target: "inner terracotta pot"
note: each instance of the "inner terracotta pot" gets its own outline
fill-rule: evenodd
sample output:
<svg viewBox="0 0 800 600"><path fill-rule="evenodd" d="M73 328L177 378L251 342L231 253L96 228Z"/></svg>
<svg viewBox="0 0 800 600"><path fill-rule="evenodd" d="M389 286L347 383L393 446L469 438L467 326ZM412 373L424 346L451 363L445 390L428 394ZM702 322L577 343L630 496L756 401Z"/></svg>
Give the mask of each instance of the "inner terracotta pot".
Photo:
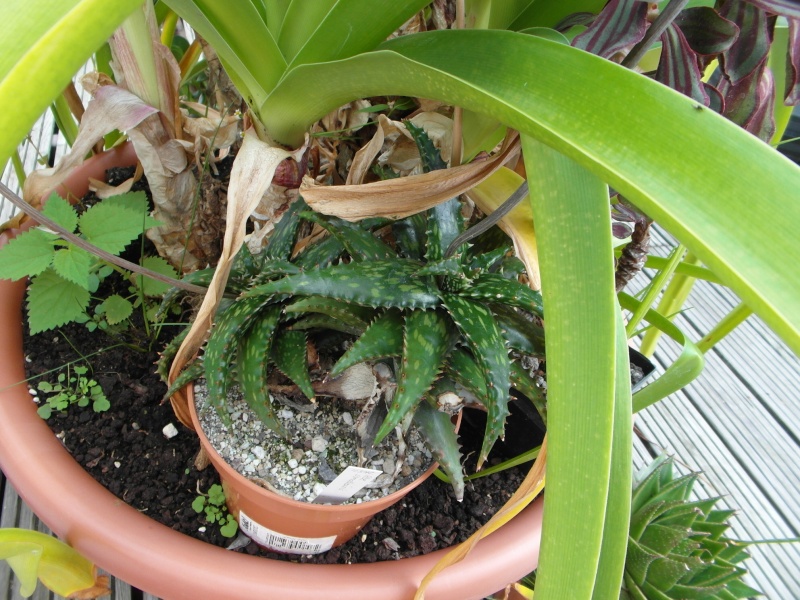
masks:
<svg viewBox="0 0 800 600"><path fill-rule="evenodd" d="M324 505L298 501L270 491L257 485L241 475L226 462L213 447L200 425L196 409L193 384L185 388L193 426L200 439L200 443L220 476L229 510L238 521L241 529L258 544L270 550L306 554L317 554L341 545L356 535L373 516L399 501L429 477L437 467L437 462L411 483L397 491L381 498L356 504L338 505ZM246 515L243 522L241 512Z"/></svg>

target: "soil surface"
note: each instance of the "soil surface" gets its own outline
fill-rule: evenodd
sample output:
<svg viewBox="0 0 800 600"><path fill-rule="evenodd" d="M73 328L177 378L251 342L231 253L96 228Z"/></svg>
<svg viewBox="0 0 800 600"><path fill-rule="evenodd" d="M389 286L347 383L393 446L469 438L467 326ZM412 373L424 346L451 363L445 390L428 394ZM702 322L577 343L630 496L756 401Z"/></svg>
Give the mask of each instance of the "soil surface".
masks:
<svg viewBox="0 0 800 600"><path fill-rule="evenodd" d="M193 465L199 446L196 436L176 420L169 403L161 403L166 388L154 371L160 341L151 342L134 327L114 336L101 331L89 332L84 325L72 324L57 330L30 336L26 331L25 352L30 388L35 389L41 379L55 383L59 373L65 373L67 364L90 366L88 376L97 380L111 403L109 411L96 413L89 407L72 406L63 413L54 412L47 423L74 457L96 480L125 502L168 527L212 544L227 546L231 541L220 534L218 526L206 523L204 515L195 513L191 505L200 491L206 492L219 478L211 466L200 472ZM294 561L333 563L375 562L424 554L464 540L497 511L518 486L528 469L524 466L468 482L463 504L456 501L449 485L431 477L398 504L375 517L356 538L342 546L316 556L283 555L264 551L252 543L237 551ZM474 455L482 429L480 413L464 421L462 441L465 455ZM179 433L168 440L161 430L171 422ZM502 458L501 452L490 461Z"/></svg>

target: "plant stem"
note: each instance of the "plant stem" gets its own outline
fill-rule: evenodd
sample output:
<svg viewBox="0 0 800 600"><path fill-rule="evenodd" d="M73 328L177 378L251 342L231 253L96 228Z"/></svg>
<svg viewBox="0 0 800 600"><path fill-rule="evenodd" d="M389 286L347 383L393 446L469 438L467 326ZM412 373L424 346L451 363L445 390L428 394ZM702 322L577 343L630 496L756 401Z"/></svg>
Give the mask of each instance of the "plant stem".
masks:
<svg viewBox="0 0 800 600"><path fill-rule="evenodd" d="M686 248L682 245L678 245L672 252L668 260L667 264L652 281L640 305L634 312L626 326L626 333L629 339L653 303L668 279L672 276L674 272L684 255Z"/></svg>
<svg viewBox="0 0 800 600"><path fill-rule="evenodd" d="M744 303L742 302L724 316L721 321L698 342L697 346L700 351L705 353L709 350L751 315L754 312Z"/></svg>
<svg viewBox="0 0 800 600"><path fill-rule="evenodd" d="M647 31L643 39L637 44L633 48L621 63L621 65L627 68L634 68L644 56L656 39L662 35L683 9L688 4L689 0L672 0L664 9L650 26Z"/></svg>

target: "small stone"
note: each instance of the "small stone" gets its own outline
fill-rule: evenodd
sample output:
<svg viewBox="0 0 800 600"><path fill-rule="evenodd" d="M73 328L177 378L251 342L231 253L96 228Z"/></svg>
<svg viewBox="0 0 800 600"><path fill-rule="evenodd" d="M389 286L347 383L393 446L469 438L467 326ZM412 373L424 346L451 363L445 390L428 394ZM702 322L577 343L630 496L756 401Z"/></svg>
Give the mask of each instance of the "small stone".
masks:
<svg viewBox="0 0 800 600"><path fill-rule="evenodd" d="M292 458L298 461L302 460L306 455L306 454L303 450L298 448L293 448L291 454Z"/></svg>
<svg viewBox="0 0 800 600"><path fill-rule="evenodd" d="M348 412L344 412L341 416L342 420L346 425L350 426L354 423L352 415Z"/></svg>
<svg viewBox="0 0 800 600"><path fill-rule="evenodd" d="M307 468L304 466L300 466L297 468L297 472L302 475L306 474L307 472Z"/></svg>
<svg viewBox="0 0 800 600"><path fill-rule="evenodd" d="M113 463L116 468L120 468L122 462L116 461Z"/></svg>
<svg viewBox="0 0 800 600"><path fill-rule="evenodd" d="M246 466L245 464L244 470L248 473L255 473L256 469L256 467L252 464L247 464Z"/></svg>
<svg viewBox="0 0 800 600"><path fill-rule="evenodd" d="M287 463L287 464L289 467L289 468L293 469L297 468L299 463L298 462L296 459L292 458Z"/></svg>
<svg viewBox="0 0 800 600"><path fill-rule="evenodd" d="M199 532L206 532L206 527L204 526L200 527L198 529Z"/></svg>
<svg viewBox="0 0 800 600"><path fill-rule="evenodd" d="M260 459L262 459L266 456L266 452L264 448L260 446L254 446L252 449L253 454Z"/></svg>
<svg viewBox="0 0 800 600"><path fill-rule="evenodd" d="M315 483L313 487L314 496L316 497L324 491L326 487L324 484L320 483Z"/></svg>
<svg viewBox="0 0 800 600"><path fill-rule="evenodd" d="M290 410L286 409L282 409L279 413L280 418L287 419L285 420L290 420L294 418L294 413Z"/></svg>
<svg viewBox="0 0 800 600"><path fill-rule="evenodd" d="M312 450L315 452L324 452L328 446L328 442L321 436L317 436L312 439Z"/></svg>
<svg viewBox="0 0 800 600"><path fill-rule="evenodd" d="M38 394L37 390L33 389L34 388L29 388L28 391L31 396L37 396Z"/></svg>
<svg viewBox="0 0 800 600"><path fill-rule="evenodd" d="M136 431L137 431L140 429L140 425L136 422L132 422L131 424L131 428Z"/></svg>
<svg viewBox="0 0 800 600"><path fill-rule="evenodd" d="M393 463L386 461L388 462L384 462L383 467L384 474L385 473L391 475L394 471L394 464L391 464Z"/></svg>
<svg viewBox="0 0 800 600"><path fill-rule="evenodd" d="M178 431L174 424L168 423L162 430L163 435L168 439L171 439L178 435Z"/></svg>

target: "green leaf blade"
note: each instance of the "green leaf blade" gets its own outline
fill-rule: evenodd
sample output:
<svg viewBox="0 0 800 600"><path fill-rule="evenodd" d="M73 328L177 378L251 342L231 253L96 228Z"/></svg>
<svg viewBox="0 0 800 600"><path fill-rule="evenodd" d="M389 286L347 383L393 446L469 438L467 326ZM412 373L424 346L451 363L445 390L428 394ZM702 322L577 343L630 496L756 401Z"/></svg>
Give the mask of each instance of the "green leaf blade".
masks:
<svg viewBox="0 0 800 600"><path fill-rule="evenodd" d="M78 318L84 314L90 298L89 292L84 288L60 277L53 270L48 269L35 278L29 287L27 299L28 303L29 325L32 334L56 328Z"/></svg>
<svg viewBox="0 0 800 600"><path fill-rule="evenodd" d="M53 243L57 239L55 235L40 228L34 228L15 237L6 245L0 248L0 278L15 280L40 274L51 265L55 254Z"/></svg>

